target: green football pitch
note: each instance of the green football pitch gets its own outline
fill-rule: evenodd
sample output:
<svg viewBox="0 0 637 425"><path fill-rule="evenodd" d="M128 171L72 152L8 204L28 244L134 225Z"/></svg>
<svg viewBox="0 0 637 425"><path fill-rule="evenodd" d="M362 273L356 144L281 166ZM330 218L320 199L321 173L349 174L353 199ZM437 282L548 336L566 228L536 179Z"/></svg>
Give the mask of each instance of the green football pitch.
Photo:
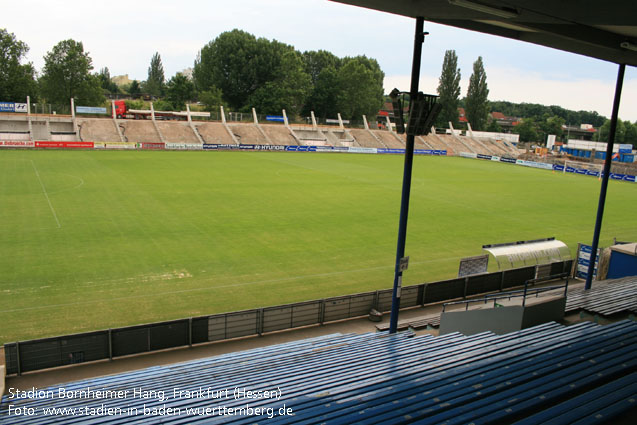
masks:
<svg viewBox="0 0 637 425"><path fill-rule="evenodd" d="M403 165L402 156L268 152L24 151L0 151L0 343L288 303L392 287ZM574 253L578 242L591 243L600 185L595 178L482 161L447 157L419 157L415 159L406 253L411 259L403 281L407 285L455 277L460 258L482 254L482 244L552 237L565 241ZM610 181L600 246L608 246L614 236L621 240L636 240L637 184Z"/></svg>

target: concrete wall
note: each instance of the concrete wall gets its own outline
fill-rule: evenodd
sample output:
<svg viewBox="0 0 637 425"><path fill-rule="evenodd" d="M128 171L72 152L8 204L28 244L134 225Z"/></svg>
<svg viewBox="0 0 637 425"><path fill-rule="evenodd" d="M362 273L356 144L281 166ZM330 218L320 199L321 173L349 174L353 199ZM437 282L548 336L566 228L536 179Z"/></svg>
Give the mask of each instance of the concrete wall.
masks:
<svg viewBox="0 0 637 425"><path fill-rule="evenodd" d="M471 335L487 331L500 335L530 327L547 322L561 320L564 316L564 311L566 299L562 297L526 306L511 306L463 311L444 312L441 316L440 329L440 335L455 332L459 332L465 335Z"/></svg>

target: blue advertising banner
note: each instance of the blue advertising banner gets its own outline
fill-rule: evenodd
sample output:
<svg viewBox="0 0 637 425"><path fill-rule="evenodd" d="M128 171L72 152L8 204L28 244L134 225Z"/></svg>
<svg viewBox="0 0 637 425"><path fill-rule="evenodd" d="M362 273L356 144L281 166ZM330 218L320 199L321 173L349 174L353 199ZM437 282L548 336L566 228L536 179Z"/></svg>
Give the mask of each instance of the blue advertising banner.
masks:
<svg viewBox="0 0 637 425"><path fill-rule="evenodd" d="M11 102L0 102L0 112L15 112L15 103Z"/></svg>
<svg viewBox="0 0 637 425"><path fill-rule="evenodd" d="M282 116L267 115L266 118L267 121L284 122L284 117Z"/></svg>
<svg viewBox="0 0 637 425"><path fill-rule="evenodd" d="M405 153L405 149L386 149L378 148L377 151L377 153L382 154L403 154Z"/></svg>
<svg viewBox="0 0 637 425"><path fill-rule="evenodd" d="M587 245L583 244L579 244L577 263L577 269L576 276L585 279L588 277L588 268L590 264L590 259L592 251L592 246ZM599 255L601 251L599 248L597 252L593 274L593 279L597 273L597 269L599 261Z"/></svg>
<svg viewBox="0 0 637 425"><path fill-rule="evenodd" d="M286 146L282 145L255 145L254 148L256 150L260 150L279 151L285 151Z"/></svg>
<svg viewBox="0 0 637 425"><path fill-rule="evenodd" d="M516 159L504 157L502 157L501 156L500 161L506 163L516 164Z"/></svg>
<svg viewBox="0 0 637 425"><path fill-rule="evenodd" d="M477 154L477 158L480 159L491 160L492 156L488 155L481 154Z"/></svg>
<svg viewBox="0 0 637 425"><path fill-rule="evenodd" d="M563 165L555 164L553 166L553 170L558 171L564 171L564 167Z"/></svg>

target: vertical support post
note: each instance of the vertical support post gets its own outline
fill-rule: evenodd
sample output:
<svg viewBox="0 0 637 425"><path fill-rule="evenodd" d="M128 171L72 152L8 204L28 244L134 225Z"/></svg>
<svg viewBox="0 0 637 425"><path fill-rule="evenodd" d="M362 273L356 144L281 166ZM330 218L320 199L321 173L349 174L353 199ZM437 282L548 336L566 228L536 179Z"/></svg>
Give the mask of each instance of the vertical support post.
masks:
<svg viewBox="0 0 637 425"><path fill-rule="evenodd" d="M283 108L282 113L284 120L284 125L287 127L289 127L289 123L285 108L284 110Z"/></svg>
<svg viewBox="0 0 637 425"><path fill-rule="evenodd" d="M225 124L227 123L224 109L222 105L220 105L220 110L222 123Z"/></svg>
<svg viewBox="0 0 637 425"><path fill-rule="evenodd" d="M20 343L18 342L16 342L16 351L17 371L17 375L20 376L21 376L22 372L21 364L20 347Z"/></svg>
<svg viewBox="0 0 637 425"><path fill-rule="evenodd" d="M313 130L317 131L317 123L316 118L314 112L315 111L311 111L311 118L312 126Z"/></svg>
<svg viewBox="0 0 637 425"><path fill-rule="evenodd" d="M71 113L72 119L75 120L75 111L74 98L72 98L70 99Z"/></svg>
<svg viewBox="0 0 637 425"><path fill-rule="evenodd" d="M400 269L400 261L404 257L405 251L406 235L408 216L410 192L414 150L415 136L408 134L406 140L402 194L397 247L394 282L392 294L392 303L390 321L390 333L394 333L397 331L398 317L400 306L402 279L402 272ZM421 63L422 45L424 41L424 17L417 17L416 22L410 93L410 99L416 99L418 91L420 68Z"/></svg>
<svg viewBox="0 0 637 425"><path fill-rule="evenodd" d="M257 114L255 108L252 108L253 124L258 125L258 121Z"/></svg>
<svg viewBox="0 0 637 425"><path fill-rule="evenodd" d="M116 119L116 110L114 102L114 100L111 100L112 116L113 119Z"/></svg>
<svg viewBox="0 0 637 425"><path fill-rule="evenodd" d="M369 130L369 126L366 115L364 115L362 116L364 124L364 128L367 130Z"/></svg>
<svg viewBox="0 0 637 425"><path fill-rule="evenodd" d="M189 347L192 347L193 342L192 339L192 331L193 321L192 317L190 317L188 323L188 335Z"/></svg>
<svg viewBox="0 0 637 425"><path fill-rule="evenodd" d="M189 104L186 104L187 114L187 120L190 124L192 122L191 113L189 106Z"/></svg>
<svg viewBox="0 0 637 425"><path fill-rule="evenodd" d="M151 116L153 123L155 120L155 113L154 109L153 102L150 102L151 112Z"/></svg>
<svg viewBox="0 0 637 425"><path fill-rule="evenodd" d="M108 342L109 360L112 361L113 359L113 355L112 336L112 330L110 329L108 329Z"/></svg>
<svg viewBox="0 0 637 425"><path fill-rule="evenodd" d="M321 299L320 301L319 314L319 321L320 325L324 325L325 317L325 299Z"/></svg>
<svg viewBox="0 0 637 425"><path fill-rule="evenodd" d="M600 193L597 215L592 244L592 251L590 257L590 262L585 286L585 290L590 290L592 283L592 277L594 270L599 242L608 183L610 175L612 159L613 147L616 132L618 117L618 113L620 102L625 70L625 64L620 64L619 66L613 107L610 125L609 140L607 144L606 156L605 160Z"/></svg>
<svg viewBox="0 0 637 425"><path fill-rule="evenodd" d="M344 124L340 113L338 113L337 116L339 124L339 128L342 129L344 129Z"/></svg>
<svg viewBox="0 0 637 425"><path fill-rule="evenodd" d="M28 116L31 115L31 109L30 100L30 96L27 96L27 114Z"/></svg>

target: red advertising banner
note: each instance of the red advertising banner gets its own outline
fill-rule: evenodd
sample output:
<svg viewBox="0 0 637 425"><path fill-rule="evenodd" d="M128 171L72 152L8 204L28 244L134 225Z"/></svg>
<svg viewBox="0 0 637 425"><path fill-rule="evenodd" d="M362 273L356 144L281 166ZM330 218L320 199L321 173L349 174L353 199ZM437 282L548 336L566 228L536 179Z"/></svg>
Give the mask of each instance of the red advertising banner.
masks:
<svg viewBox="0 0 637 425"><path fill-rule="evenodd" d="M0 148L4 147L7 148L30 148L34 147L34 142L30 141L10 140L3 140L5 141L0 140Z"/></svg>
<svg viewBox="0 0 637 425"><path fill-rule="evenodd" d="M157 143L143 142L142 145L142 149L159 150L164 150L165 148L165 144L163 143Z"/></svg>
<svg viewBox="0 0 637 425"><path fill-rule="evenodd" d="M56 141L35 141L35 148L94 148L94 142L78 142Z"/></svg>

